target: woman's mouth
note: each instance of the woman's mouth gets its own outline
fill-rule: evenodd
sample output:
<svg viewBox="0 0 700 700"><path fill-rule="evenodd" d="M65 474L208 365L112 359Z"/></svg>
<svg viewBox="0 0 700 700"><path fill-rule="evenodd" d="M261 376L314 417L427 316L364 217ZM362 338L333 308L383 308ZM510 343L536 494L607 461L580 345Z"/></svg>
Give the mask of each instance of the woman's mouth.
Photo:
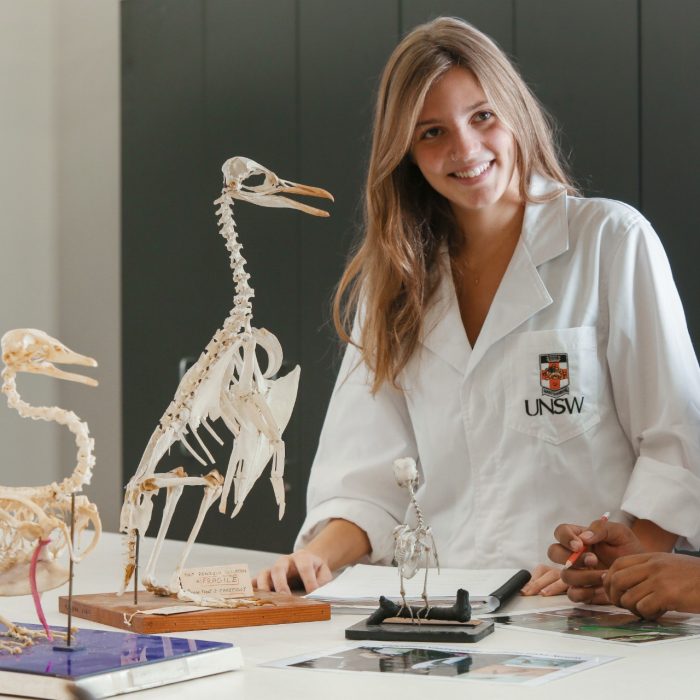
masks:
<svg viewBox="0 0 700 700"><path fill-rule="evenodd" d="M460 179L467 180L472 180L486 173L490 168L494 161L487 161L463 170L451 172L450 176Z"/></svg>

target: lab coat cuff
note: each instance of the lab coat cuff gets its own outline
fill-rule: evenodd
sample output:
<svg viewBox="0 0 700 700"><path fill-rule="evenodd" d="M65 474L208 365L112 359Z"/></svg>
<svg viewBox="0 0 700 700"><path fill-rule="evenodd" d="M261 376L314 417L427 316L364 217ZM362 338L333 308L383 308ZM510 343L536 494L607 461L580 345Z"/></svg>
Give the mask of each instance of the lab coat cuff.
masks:
<svg viewBox="0 0 700 700"><path fill-rule="evenodd" d="M325 526L332 519L340 518L350 521L362 529L367 535L370 542L371 550L369 556L362 559L362 563L381 564L391 564L394 552L394 544L393 531L398 523L382 508L370 502L344 498L333 498L318 505L309 511L294 545L295 550L305 547Z"/></svg>
<svg viewBox="0 0 700 700"><path fill-rule="evenodd" d="M686 468L661 462L645 456L640 456L631 475L621 506L622 510L639 519L648 519L667 531L678 534L680 538L677 547L682 548L700 549L700 478Z"/></svg>

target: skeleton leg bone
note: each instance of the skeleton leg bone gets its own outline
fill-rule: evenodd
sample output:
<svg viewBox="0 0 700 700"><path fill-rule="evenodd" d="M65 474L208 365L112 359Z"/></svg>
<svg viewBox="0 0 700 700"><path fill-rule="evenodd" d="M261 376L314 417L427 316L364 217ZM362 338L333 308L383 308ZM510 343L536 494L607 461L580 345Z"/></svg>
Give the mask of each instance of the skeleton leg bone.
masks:
<svg viewBox="0 0 700 700"><path fill-rule="evenodd" d="M161 522L157 536L146 566L142 579L142 583L148 591L161 595L169 595L171 591L158 585L154 575L155 568L160 555L162 545L170 525L175 508L181 496L184 486L182 483L166 488L166 499Z"/></svg>
<svg viewBox="0 0 700 700"><path fill-rule="evenodd" d="M166 488L166 499L159 531L146 567L143 578L143 582L146 589L158 595L168 595L173 592L167 588L158 584L154 574L160 554L163 542L165 538L178 502L185 486L199 486L209 484L205 477L189 477L181 466L171 471L162 475L151 477L148 481L149 491L158 490L162 488Z"/></svg>
<svg viewBox="0 0 700 700"><path fill-rule="evenodd" d="M36 581L36 572L37 562L42 549L49 543L49 539L39 539L32 556L30 568L30 582L33 600L38 617L45 631L46 637L50 642L54 639L45 617L41 603L40 595Z"/></svg>
<svg viewBox="0 0 700 700"><path fill-rule="evenodd" d="M177 595L179 599L194 602L199 605L204 605L218 607L228 607L223 605L224 599L219 599L219 604L214 603L214 597L205 603L199 601L204 600L197 594L183 589L180 580L180 576L195 540L198 534L206 514L213 503L221 494L223 482L223 478L217 470L213 470L202 479L205 484L203 497L195 523L170 581L170 587Z"/></svg>
<svg viewBox="0 0 700 700"><path fill-rule="evenodd" d="M145 490L148 480L135 481L132 479L127 486L127 491L121 513L120 530L125 533L123 540L123 558L124 566L123 577L117 595L122 595L128 586L136 566L136 539L138 534L145 535L151 520L153 506L152 499L157 490Z"/></svg>
<svg viewBox="0 0 700 700"><path fill-rule="evenodd" d="M428 598L427 593L427 589L428 571L430 563L429 550L426 549L424 553L424 583L423 590L421 596L424 602L424 608L418 612L418 618L420 622L421 613L424 611L423 617L427 618L431 608Z"/></svg>

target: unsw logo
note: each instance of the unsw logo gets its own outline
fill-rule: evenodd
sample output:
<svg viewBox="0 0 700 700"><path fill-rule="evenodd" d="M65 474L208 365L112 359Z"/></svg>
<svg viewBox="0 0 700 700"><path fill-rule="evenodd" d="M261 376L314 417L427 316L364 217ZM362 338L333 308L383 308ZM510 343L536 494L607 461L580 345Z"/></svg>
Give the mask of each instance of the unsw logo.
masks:
<svg viewBox="0 0 700 700"><path fill-rule="evenodd" d="M528 416L537 416L546 413L559 415L565 413L573 414L582 412L585 397L568 397L570 390L570 373L567 353L539 354L539 373L542 395L550 399L536 398L532 406L529 399L525 399L525 411Z"/></svg>

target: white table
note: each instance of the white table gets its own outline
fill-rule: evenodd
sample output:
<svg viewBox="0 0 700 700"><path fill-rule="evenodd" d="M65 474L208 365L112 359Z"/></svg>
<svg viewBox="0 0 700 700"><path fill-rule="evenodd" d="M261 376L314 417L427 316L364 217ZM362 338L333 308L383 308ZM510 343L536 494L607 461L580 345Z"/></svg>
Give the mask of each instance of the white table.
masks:
<svg viewBox="0 0 700 700"><path fill-rule="evenodd" d="M180 636L232 642L242 647L245 665L243 670L134 693L125 697L211 700L243 698L247 700L301 698L312 700L368 700L376 698L411 700L466 698L523 698L581 700L659 698L663 700L700 697L700 639L636 646L507 628L500 628L477 644L463 647L497 651L527 651L620 656L619 660L536 687L526 687L475 681L461 681L390 674L327 672L298 669L259 668L259 663L344 645L344 629L362 618L354 615L334 615L330 621L180 633ZM91 556L77 567L74 588L75 593L96 593L116 590L120 574L120 539L116 534L106 533ZM252 574L275 560L275 554L197 544L187 566L248 562ZM3 613L16 620L36 622L31 596L12 598L0 598ZM520 598L506 605L504 611L509 612L568 605L567 598ZM57 597L67 594L67 585L42 596L49 624L65 625L66 617L58 612ZM166 581L183 543L169 541L164 546L161 578ZM74 617L74 625L81 627L104 627ZM144 563L152 542L145 540L142 550Z"/></svg>

